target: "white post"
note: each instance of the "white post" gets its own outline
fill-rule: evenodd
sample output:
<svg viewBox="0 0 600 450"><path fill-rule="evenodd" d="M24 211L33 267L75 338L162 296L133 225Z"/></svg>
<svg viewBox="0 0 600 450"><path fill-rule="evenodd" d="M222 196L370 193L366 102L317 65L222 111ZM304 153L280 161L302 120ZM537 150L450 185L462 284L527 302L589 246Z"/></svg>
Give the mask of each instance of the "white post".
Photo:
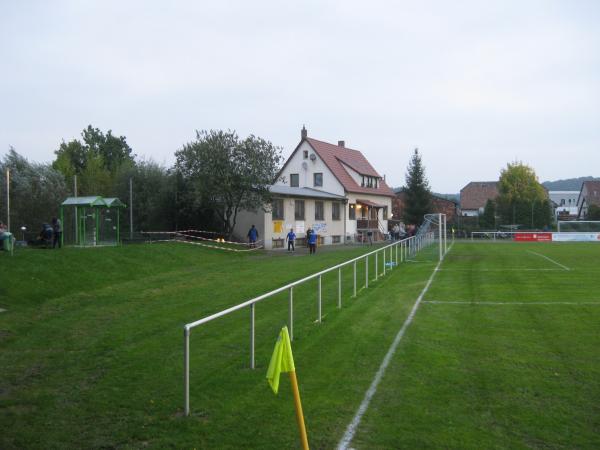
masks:
<svg viewBox="0 0 600 450"><path fill-rule="evenodd" d="M338 270L338 308L341 308L342 306L342 272L340 267Z"/></svg>
<svg viewBox="0 0 600 450"><path fill-rule="evenodd" d="M439 260L441 261L443 257L443 247L442 228L442 214L439 214Z"/></svg>
<svg viewBox="0 0 600 450"><path fill-rule="evenodd" d="M190 330L186 327L184 327L184 415L188 417L190 413L189 398L189 376L190 362L189 364Z"/></svg>
<svg viewBox="0 0 600 450"><path fill-rule="evenodd" d="M289 292L289 322L290 340L293 341L293 286L291 286Z"/></svg>
<svg viewBox="0 0 600 450"><path fill-rule="evenodd" d="M357 293L357 263L358 262L354 261L353 268L353 296L356 297Z"/></svg>
<svg viewBox="0 0 600 450"><path fill-rule="evenodd" d="M375 281L379 280L378 279L378 251L376 251L375 254Z"/></svg>
<svg viewBox="0 0 600 450"><path fill-rule="evenodd" d="M322 317L322 276L320 275L318 279L318 322L321 323Z"/></svg>
<svg viewBox="0 0 600 450"><path fill-rule="evenodd" d="M384 247L383 252L383 275L387 274L386 273L386 250Z"/></svg>
<svg viewBox="0 0 600 450"><path fill-rule="evenodd" d="M253 369L255 368L255 303L252 303L250 307L251 311L251 329L250 342L251 346L250 359L250 368Z"/></svg>
<svg viewBox="0 0 600 450"><path fill-rule="evenodd" d="M365 287L368 288L369 277L368 264L368 258L369 260L368 254L365 258Z"/></svg>

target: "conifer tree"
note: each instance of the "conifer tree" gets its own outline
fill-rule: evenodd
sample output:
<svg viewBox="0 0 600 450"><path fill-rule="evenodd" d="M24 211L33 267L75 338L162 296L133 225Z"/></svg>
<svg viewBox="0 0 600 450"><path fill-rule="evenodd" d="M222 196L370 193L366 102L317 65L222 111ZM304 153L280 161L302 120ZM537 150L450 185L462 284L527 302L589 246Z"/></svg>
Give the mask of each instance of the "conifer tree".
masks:
<svg viewBox="0 0 600 450"><path fill-rule="evenodd" d="M406 186L404 190L406 197L406 202L403 217L404 221L408 224L412 224L421 225L424 219L424 215L431 212L431 194L428 182L425 175L425 169L422 163L421 156L416 148L407 168L406 179Z"/></svg>

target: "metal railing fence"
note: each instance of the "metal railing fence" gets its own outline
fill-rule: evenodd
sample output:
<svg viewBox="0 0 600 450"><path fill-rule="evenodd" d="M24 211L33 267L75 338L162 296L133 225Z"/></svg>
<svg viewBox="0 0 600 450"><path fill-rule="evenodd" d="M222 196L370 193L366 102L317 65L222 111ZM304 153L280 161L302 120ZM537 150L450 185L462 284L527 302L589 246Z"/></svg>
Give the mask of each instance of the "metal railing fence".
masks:
<svg viewBox="0 0 600 450"><path fill-rule="evenodd" d="M321 324L322 314L322 276L338 270L337 308L342 308L342 268L351 265L353 266L353 297L357 297L357 262L365 259L365 288L369 287L369 257L375 257L375 280L384 275L400 262L403 262L434 242L437 237L435 232L428 232L422 235L414 236L395 242L308 276L296 281L239 304L185 325L184 333L184 411L187 417L190 413L190 401L189 397L190 387L190 335L192 329L242 309L249 308L250 324L250 368L255 369L255 304L280 293L287 291L289 296L288 327L290 334L290 339L294 340L294 287L298 286L311 280L317 279L317 297L318 305L317 322ZM379 257L382 253L382 270L379 269ZM441 240L439 245L443 245Z"/></svg>

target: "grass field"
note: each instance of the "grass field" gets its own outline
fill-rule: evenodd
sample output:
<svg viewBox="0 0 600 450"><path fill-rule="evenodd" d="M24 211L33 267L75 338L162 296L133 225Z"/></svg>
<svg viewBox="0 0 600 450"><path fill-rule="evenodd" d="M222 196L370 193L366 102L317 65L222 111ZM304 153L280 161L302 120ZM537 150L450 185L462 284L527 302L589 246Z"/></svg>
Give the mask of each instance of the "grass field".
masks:
<svg viewBox="0 0 600 450"><path fill-rule="evenodd" d="M182 417L182 325L364 252L363 248L342 248L309 255L235 254L179 244L158 244L115 248L17 252L13 258L1 257L0 319L0 448L297 448L298 442L289 382L283 380L278 397L272 394L264 377L278 329L287 321L287 294L275 297L256 307L256 371L248 368L249 315L243 310L192 332L191 370L191 418ZM500 244L456 243L438 271L394 357L352 442L354 448L590 448L600 446L600 281L598 277L600 246L589 244ZM351 299L351 269L344 270L344 306L337 310L337 274L324 277L324 323L316 324L316 282L295 290L295 339L293 346L311 448L335 448L357 409L391 343L433 271L435 250L422 254L419 263L404 263ZM364 281L364 265L359 265L359 287Z"/></svg>

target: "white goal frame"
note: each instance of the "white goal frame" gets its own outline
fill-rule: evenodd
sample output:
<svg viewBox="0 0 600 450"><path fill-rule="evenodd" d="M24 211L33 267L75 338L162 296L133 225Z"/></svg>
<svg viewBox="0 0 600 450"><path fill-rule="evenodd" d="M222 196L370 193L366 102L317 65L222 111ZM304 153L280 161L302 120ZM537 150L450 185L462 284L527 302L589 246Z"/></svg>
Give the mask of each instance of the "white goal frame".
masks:
<svg viewBox="0 0 600 450"><path fill-rule="evenodd" d="M590 221L586 220L578 221L580 220L574 221L564 221L558 220L557 223L557 231L562 233L561 229L561 224L598 224L599 226L599 230L597 231L581 231L582 232L600 232L600 221ZM576 233L580 231L577 231L565 231L567 232L571 232Z"/></svg>

